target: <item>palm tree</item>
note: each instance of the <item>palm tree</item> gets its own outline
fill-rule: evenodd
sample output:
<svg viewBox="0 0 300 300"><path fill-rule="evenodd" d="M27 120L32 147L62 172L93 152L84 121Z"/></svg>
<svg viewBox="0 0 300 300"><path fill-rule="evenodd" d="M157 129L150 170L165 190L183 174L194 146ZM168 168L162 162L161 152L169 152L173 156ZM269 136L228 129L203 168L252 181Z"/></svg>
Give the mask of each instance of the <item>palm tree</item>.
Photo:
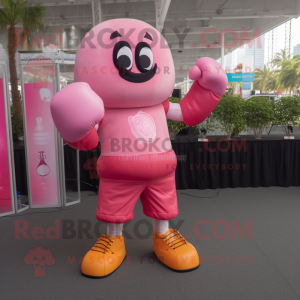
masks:
<svg viewBox="0 0 300 300"><path fill-rule="evenodd" d="M279 79L280 72L276 70L272 70L270 73L270 75L267 80L266 87L266 91L271 92L282 89L282 87L281 83Z"/></svg>
<svg viewBox="0 0 300 300"><path fill-rule="evenodd" d="M290 61L291 60L291 56L288 54L286 49L281 49L279 53L276 53L274 58L272 59L271 64L272 67L276 67L280 69L282 66L284 64Z"/></svg>
<svg viewBox="0 0 300 300"><path fill-rule="evenodd" d="M268 65L264 65L264 68L262 69L255 69L254 89L261 90L262 90L262 92L266 91L267 84L269 80L272 75L272 72Z"/></svg>
<svg viewBox="0 0 300 300"><path fill-rule="evenodd" d="M293 89L295 89L300 83L300 57L299 55L295 55L291 60L282 64L282 68L280 72L279 79L284 87L289 90L290 94Z"/></svg>
<svg viewBox="0 0 300 300"><path fill-rule="evenodd" d="M0 9L0 31L7 31L8 42L7 51L8 49L9 65L10 79L12 99L13 104L17 118L22 119L22 108L20 99L21 99L18 89L18 80L15 57L16 49L16 37L15 26L21 22L24 28L28 34L23 34L23 38L29 38L29 34L35 30L44 30L43 20L45 15L45 8L39 4L31 4L26 0L0 0L0 4L4 7Z"/></svg>

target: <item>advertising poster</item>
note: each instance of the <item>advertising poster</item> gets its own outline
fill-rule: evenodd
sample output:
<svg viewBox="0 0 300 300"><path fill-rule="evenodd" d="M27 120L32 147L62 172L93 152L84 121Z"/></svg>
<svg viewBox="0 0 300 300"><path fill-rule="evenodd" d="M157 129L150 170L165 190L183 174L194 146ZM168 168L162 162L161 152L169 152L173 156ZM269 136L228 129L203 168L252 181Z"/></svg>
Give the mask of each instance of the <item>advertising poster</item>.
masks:
<svg viewBox="0 0 300 300"><path fill-rule="evenodd" d="M227 73L228 82L253 82L254 80L254 74L253 72L251 73Z"/></svg>
<svg viewBox="0 0 300 300"><path fill-rule="evenodd" d="M11 194L10 185L9 162L8 151L6 126L5 119L5 102L3 86L3 80L4 79L0 78L0 214L12 211L12 207Z"/></svg>
<svg viewBox="0 0 300 300"><path fill-rule="evenodd" d="M55 129L50 110L50 104L53 94L53 82L48 82L44 84L28 83L24 84L26 119L27 134L26 132L27 142L27 150L31 191L32 206L55 206L59 205L57 179L56 159L55 144Z"/></svg>

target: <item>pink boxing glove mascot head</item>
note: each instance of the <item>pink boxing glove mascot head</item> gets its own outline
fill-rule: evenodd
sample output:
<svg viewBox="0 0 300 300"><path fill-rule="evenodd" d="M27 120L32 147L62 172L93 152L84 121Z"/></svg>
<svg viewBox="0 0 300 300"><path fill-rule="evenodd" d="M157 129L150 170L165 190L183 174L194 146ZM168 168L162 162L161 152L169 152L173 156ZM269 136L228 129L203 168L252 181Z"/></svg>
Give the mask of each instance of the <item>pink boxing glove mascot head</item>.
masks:
<svg viewBox="0 0 300 300"><path fill-rule="evenodd" d="M166 119L184 122L188 125L196 125L203 121L214 109L227 87L227 78L225 73L217 62L209 58L200 58L190 72L190 78L195 81L187 95L177 104L170 103L167 99L174 89L175 71L171 53L163 36L154 28L148 24L138 20L128 19L118 19L104 22L94 27L85 37L78 48L74 70L76 83L67 86L55 95L51 103L51 111L55 124L63 139L71 146L80 150L90 150L97 146L99 136L101 144L101 156L98 161L98 171L100 178L97 219L107 223L107 233L100 236L96 243L83 259L81 270L83 275L102 278L109 275L118 268L125 258L126 254L124 239L122 235L123 223L134 218L133 208L140 197L145 215L153 218L154 229L153 240L155 254L162 263L175 271L187 271L195 269L199 266L199 258L196 249L182 237L178 231L168 227L168 220L177 216L178 212L175 179L176 157L171 146Z"/></svg>

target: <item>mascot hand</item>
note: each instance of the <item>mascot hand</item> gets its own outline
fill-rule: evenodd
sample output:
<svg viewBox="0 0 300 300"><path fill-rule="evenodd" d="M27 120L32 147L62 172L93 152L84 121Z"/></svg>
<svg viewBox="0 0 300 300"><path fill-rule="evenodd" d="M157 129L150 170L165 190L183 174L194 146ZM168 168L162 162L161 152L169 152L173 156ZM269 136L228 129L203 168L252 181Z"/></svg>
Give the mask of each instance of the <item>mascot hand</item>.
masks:
<svg viewBox="0 0 300 300"><path fill-rule="evenodd" d="M200 86L213 92L221 97L225 93L228 83L227 77L224 71L217 61L208 57L204 57L197 60L197 61L195 66L191 68L189 72L189 76L191 80L197 80Z"/></svg>
<svg viewBox="0 0 300 300"><path fill-rule="evenodd" d="M72 147L79 150L90 150L96 147L98 143L98 136L97 131L99 127L99 124L103 118L104 114L104 106L101 99L90 87L87 83L81 82L68 85L56 94L51 101L51 111L52 117L57 128L63 139Z"/></svg>
<svg viewBox="0 0 300 300"><path fill-rule="evenodd" d="M191 88L184 98L179 102L181 109L184 123L190 126L194 126L204 121L215 108L226 89L228 82L226 74L220 65L215 60L205 57L198 60L195 66L190 69L189 75L190 79L195 80Z"/></svg>

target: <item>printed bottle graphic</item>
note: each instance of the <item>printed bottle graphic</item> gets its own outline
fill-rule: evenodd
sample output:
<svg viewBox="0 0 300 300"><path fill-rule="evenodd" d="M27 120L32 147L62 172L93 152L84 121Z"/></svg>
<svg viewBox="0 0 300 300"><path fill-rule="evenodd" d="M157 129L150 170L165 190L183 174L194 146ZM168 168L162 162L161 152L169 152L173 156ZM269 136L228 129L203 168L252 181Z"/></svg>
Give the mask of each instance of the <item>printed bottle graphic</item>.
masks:
<svg viewBox="0 0 300 300"><path fill-rule="evenodd" d="M50 169L48 165L46 164L44 159L46 158L46 155L44 155L44 151L40 151L39 153L40 153L38 157L40 160L40 162L37 168L37 173L41 176L46 176L50 173Z"/></svg>
<svg viewBox="0 0 300 300"><path fill-rule="evenodd" d="M131 128L131 131L136 138L140 139L139 143L150 143L155 139L156 135L156 126L154 121L152 117L148 114L142 111L140 111L134 116L129 116L128 119L129 124Z"/></svg>
<svg viewBox="0 0 300 300"><path fill-rule="evenodd" d="M50 133L45 131L45 127L43 125L43 121L42 117L37 117L36 120L37 125L36 126L34 130L34 143L37 145L45 145L49 144L50 138Z"/></svg>
<svg viewBox="0 0 300 300"><path fill-rule="evenodd" d="M43 125L42 124L42 118L41 117L37 117L36 119L37 125L35 128L35 131L43 131L45 129Z"/></svg>

